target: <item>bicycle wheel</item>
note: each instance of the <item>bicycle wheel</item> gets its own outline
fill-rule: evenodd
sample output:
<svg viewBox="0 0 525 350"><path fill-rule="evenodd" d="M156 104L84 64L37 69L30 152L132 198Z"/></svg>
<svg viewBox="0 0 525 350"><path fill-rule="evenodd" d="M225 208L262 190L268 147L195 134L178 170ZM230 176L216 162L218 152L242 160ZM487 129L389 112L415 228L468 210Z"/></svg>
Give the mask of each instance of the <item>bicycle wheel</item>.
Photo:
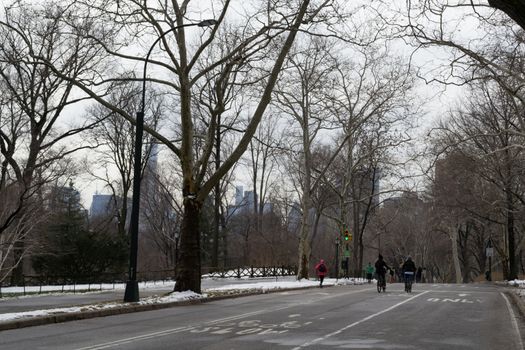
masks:
<svg viewBox="0 0 525 350"><path fill-rule="evenodd" d="M381 287L380 280L378 280L377 283L377 289L378 293L381 293Z"/></svg>

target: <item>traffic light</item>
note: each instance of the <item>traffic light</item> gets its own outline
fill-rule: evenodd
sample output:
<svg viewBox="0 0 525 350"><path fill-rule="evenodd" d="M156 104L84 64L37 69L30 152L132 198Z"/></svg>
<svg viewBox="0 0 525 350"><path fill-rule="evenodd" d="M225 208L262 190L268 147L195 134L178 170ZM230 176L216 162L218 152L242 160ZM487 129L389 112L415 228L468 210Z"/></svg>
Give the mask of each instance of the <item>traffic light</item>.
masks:
<svg viewBox="0 0 525 350"><path fill-rule="evenodd" d="M351 236L348 230L345 230L344 235L344 239L345 241L349 241L351 238Z"/></svg>

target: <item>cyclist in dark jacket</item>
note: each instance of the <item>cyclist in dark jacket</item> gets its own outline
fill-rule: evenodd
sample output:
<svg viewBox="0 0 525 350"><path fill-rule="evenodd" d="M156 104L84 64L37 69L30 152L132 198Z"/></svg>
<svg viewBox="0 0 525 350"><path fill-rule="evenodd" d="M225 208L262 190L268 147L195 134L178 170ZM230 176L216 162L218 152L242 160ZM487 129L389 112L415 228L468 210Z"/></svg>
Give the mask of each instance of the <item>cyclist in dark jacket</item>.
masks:
<svg viewBox="0 0 525 350"><path fill-rule="evenodd" d="M415 273L417 269L415 264L410 256L408 256L407 259L402 266L403 273L404 272L413 272Z"/></svg>
<svg viewBox="0 0 525 350"><path fill-rule="evenodd" d="M384 260L382 255L380 254L379 253L378 259L375 263L375 269L377 276L378 274L378 280L381 276L382 277L382 281L386 281L385 277L386 271L390 269Z"/></svg>
<svg viewBox="0 0 525 350"><path fill-rule="evenodd" d="M411 283L412 282L414 277L414 275L417 269L415 264L410 256L408 256L406 261L402 264L402 269L404 276L406 282L409 278Z"/></svg>

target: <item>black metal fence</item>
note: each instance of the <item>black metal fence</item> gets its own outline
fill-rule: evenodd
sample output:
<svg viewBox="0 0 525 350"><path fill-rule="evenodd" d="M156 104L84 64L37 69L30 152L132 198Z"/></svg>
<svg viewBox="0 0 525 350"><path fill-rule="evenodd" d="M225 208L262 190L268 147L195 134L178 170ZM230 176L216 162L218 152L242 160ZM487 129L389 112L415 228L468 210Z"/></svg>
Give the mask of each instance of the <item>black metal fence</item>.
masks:
<svg viewBox="0 0 525 350"><path fill-rule="evenodd" d="M103 274L78 276L38 275L24 275L22 279L23 283L20 285L11 285L5 282L0 282L0 299L3 295L3 288L18 287L23 290L16 293L25 295L34 294L65 292L73 293L91 291L97 291L105 289L115 289L116 285L126 283L128 277L127 274L120 273L116 274L105 273ZM282 266L280 267L239 267L218 269L216 268L203 268L203 277L216 278L241 278L245 277L250 278L266 277L289 276L296 275L298 269L294 266ZM140 283L148 283L159 284L172 283L175 274L174 270L161 270L157 271L137 271L137 281ZM108 284L113 286L108 288Z"/></svg>
<svg viewBox="0 0 525 350"><path fill-rule="evenodd" d="M211 270L205 276L212 278L239 278L246 277L250 278L265 277L292 276L297 274L297 267L293 266L283 266L279 267L239 267L231 269Z"/></svg>

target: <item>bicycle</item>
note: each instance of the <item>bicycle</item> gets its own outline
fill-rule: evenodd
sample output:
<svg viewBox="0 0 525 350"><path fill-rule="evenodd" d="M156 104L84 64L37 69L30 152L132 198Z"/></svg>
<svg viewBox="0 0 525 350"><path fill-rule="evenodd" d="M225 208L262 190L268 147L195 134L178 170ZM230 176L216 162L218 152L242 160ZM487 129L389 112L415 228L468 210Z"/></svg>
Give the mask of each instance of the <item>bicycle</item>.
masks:
<svg viewBox="0 0 525 350"><path fill-rule="evenodd" d="M386 284L385 275L383 274L378 274L377 277L378 277L377 282L377 289L378 293L381 293L381 289L384 293L386 290Z"/></svg>
<svg viewBox="0 0 525 350"><path fill-rule="evenodd" d="M404 273L405 285L405 292L410 293L411 293L412 289L413 280L414 274L414 272L405 271Z"/></svg>

